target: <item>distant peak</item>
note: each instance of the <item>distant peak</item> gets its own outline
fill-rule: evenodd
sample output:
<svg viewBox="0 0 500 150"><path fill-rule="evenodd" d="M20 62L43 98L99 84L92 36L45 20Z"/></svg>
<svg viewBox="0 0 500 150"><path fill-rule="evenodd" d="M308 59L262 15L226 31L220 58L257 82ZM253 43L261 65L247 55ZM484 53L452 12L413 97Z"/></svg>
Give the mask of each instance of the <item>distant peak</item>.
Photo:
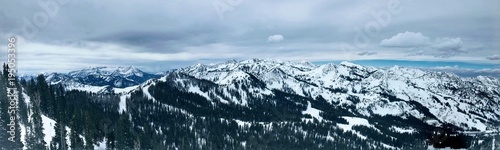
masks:
<svg viewBox="0 0 500 150"><path fill-rule="evenodd" d="M343 61L338 65L341 65L351 67L357 67L361 68L363 66L347 61Z"/></svg>
<svg viewBox="0 0 500 150"><path fill-rule="evenodd" d="M237 63L238 61L234 59L233 59L226 61L226 63Z"/></svg>
<svg viewBox="0 0 500 150"><path fill-rule="evenodd" d="M134 66L129 66L123 67L119 66L121 67L116 67L117 70L130 71L141 71L139 69Z"/></svg>

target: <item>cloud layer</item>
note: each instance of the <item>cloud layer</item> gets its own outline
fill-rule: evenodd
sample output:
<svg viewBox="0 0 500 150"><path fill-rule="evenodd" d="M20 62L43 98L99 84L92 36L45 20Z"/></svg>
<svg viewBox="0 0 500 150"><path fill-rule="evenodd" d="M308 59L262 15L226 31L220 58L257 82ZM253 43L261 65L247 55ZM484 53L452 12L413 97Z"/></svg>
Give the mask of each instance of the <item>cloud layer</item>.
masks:
<svg viewBox="0 0 500 150"><path fill-rule="evenodd" d="M423 35L419 32L418 33L405 31L407 32L401 33L399 33L391 38L382 40L380 43L381 46L390 47L413 47L426 46L430 44L430 38L427 37Z"/></svg>
<svg viewBox="0 0 500 150"><path fill-rule="evenodd" d="M267 41L270 42L279 42L285 39L284 38L282 35L276 34L277 35L273 35L269 36Z"/></svg>
<svg viewBox="0 0 500 150"><path fill-rule="evenodd" d="M370 51L365 51L357 53L357 55L363 56L376 55L377 53L378 52Z"/></svg>
<svg viewBox="0 0 500 150"><path fill-rule="evenodd" d="M428 37L419 32L413 32L405 31L407 32L400 33L388 39L385 39L380 42L380 45L384 47L395 48L393 47L400 48L409 48L410 52L405 56L413 56L426 55L443 58L448 58L469 52L469 49L464 47L464 42L459 38L438 37L433 41ZM478 50L477 48L471 50Z"/></svg>
<svg viewBox="0 0 500 150"><path fill-rule="evenodd" d="M400 0L401 12L397 14L392 14L390 21L378 30L378 34L369 37L365 47L355 47L356 28L364 31L368 25L373 32L376 28L377 19L371 13L386 11L390 0L365 2L361 1L339 1L317 0L312 1L290 0L267 1L263 0L247 1L240 3L230 3L235 1L216 0L166 1L137 1L133 0L111 1L90 0L82 1L69 1L63 5L55 0L45 0L41 4L28 0L18 0L0 4L0 38L5 39L12 34L27 38L19 44L19 68L21 72L55 71L73 69L95 64L106 65L135 65L156 68L167 68L185 66L201 62L220 62L228 59L271 58L287 60L325 61L338 60L381 59L433 60L441 61L446 60L491 63L499 63L498 58L492 56L500 54L496 50L500 49L500 27L491 23L500 19L497 0L485 0L480 3L466 0L420 1ZM213 3L220 2L229 8L222 13L223 21ZM36 30L32 38L25 36L27 21ZM47 2L56 2L57 11L47 12L46 6ZM32 18L38 15L47 15L47 22L37 22ZM0 40L0 48L6 49L7 40ZM428 7L430 2L432 5L448 7ZM0 53L1 58L6 53Z"/></svg>
<svg viewBox="0 0 500 150"><path fill-rule="evenodd" d="M486 59L491 60L500 60L500 55L495 55L497 54L490 56L486 57Z"/></svg>

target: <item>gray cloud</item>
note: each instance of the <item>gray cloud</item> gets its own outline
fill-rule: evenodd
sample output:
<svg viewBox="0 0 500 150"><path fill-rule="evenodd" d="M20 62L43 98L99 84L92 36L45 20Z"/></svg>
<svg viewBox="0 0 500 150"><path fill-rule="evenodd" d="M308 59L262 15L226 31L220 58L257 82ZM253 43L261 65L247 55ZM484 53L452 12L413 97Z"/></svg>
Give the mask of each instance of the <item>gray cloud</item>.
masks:
<svg viewBox="0 0 500 150"><path fill-rule="evenodd" d="M420 33L410 32L407 31L403 33L398 33L398 34L388 39L385 39L380 42L380 45L386 47L392 47L409 48L410 52L404 56L415 56L428 55L441 58L448 58L459 55L464 53L468 53L468 49L464 48L462 38L442 38L440 37L436 38L434 42L431 42L430 38ZM475 47L471 49L479 50L481 48Z"/></svg>
<svg viewBox="0 0 500 150"><path fill-rule="evenodd" d="M468 77L484 76L488 76L500 78L500 69L494 68L475 69L463 68L460 67L456 65L454 66L441 66L430 68L421 68L421 69L434 71L445 72L451 72L461 76Z"/></svg>
<svg viewBox="0 0 500 150"><path fill-rule="evenodd" d="M486 57L486 59L491 60L500 60L500 55L494 55Z"/></svg>
<svg viewBox="0 0 500 150"><path fill-rule="evenodd" d="M357 55L363 56L376 55L377 53L378 52L370 51L365 51L357 53Z"/></svg>
<svg viewBox="0 0 500 150"><path fill-rule="evenodd" d="M438 38L432 46L432 48L433 48L439 51L436 53L436 57L448 58L454 56L456 56L463 53L467 53L469 51L465 49L464 50L462 40L459 38Z"/></svg>
<svg viewBox="0 0 500 150"><path fill-rule="evenodd" d="M369 37L370 41L365 48L345 49L345 45L353 45L356 34L355 28L365 29L366 25L377 21L371 13L387 10L387 1L339 1L317 0L310 1L292 0L266 1L262 0L246 1L237 5L228 5L232 8L223 14L225 20L220 20L212 0L206 1L201 0L183 1L179 0L167 1L137 1L133 0L111 1L88 0L84 1L73 0L66 4L60 5L57 13L50 17L47 24L37 28L37 33L31 38L26 37L25 42L19 43L21 57L19 61L24 66L40 64L50 65L50 68L41 66L20 68L21 71L41 71L59 68L68 69L67 63L71 61L75 69L93 63L103 63L100 65L119 65L127 60L128 65L154 64L154 62L180 62L175 66L182 66L201 61L215 61L229 59L245 59L250 57L316 61L372 58L391 59L401 59L406 55L415 59L436 59L435 56L445 57L450 60L464 61L480 59L492 63L498 62L485 58L492 54L488 49L500 49L500 42L500 27L490 23L499 20L497 5L498 1L492 0L479 2L460 0L446 0L437 2L428 0L418 1L400 0L402 8L401 13L393 14L387 26L380 28L379 34ZM33 15L45 12L42 6L29 0L18 0L0 4L0 37L4 38L12 34L23 36L24 19L33 22ZM419 33L425 38L420 41L397 41L399 33L404 34ZM438 41L432 40L427 46L421 47L426 36L432 39L451 37L447 46L444 38L441 45L431 46ZM266 38L277 33L287 36L280 42L266 42ZM409 56L405 50L415 48L411 46L420 46L419 55ZM459 57L465 50L469 52L466 58L449 57L447 53ZM5 49L6 41L0 40L0 47ZM461 44L453 43L455 38L460 38ZM475 45L481 45L481 50L475 51ZM367 50L378 50L375 56ZM428 7L429 4L449 7ZM43 57L39 57L39 51L44 51ZM394 38L386 42L377 42ZM56 0L46 0L51 3Z"/></svg>
<svg viewBox="0 0 500 150"><path fill-rule="evenodd" d="M382 40L380 43L381 46L392 47L413 47L426 46L430 43L430 39L419 32L418 33L405 31L407 32L401 33L399 33L391 38Z"/></svg>
<svg viewBox="0 0 500 150"><path fill-rule="evenodd" d="M270 42L280 42L285 39L284 38L282 35L276 34L277 35L273 35L269 36L267 41Z"/></svg>

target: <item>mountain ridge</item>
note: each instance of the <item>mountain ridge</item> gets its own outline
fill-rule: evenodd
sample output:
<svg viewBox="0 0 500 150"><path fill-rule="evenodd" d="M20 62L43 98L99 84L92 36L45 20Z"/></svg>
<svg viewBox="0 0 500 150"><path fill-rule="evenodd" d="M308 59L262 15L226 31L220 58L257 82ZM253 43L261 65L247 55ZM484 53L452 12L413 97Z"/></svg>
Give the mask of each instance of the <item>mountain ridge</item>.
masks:
<svg viewBox="0 0 500 150"><path fill-rule="evenodd" d="M99 66L94 67L88 67L78 70L71 71L67 73L59 73L55 72L51 73L45 73L44 76L46 76L46 81L51 84L54 85L61 83L65 86L67 90L74 90L72 89L99 93L111 93L116 90L121 91L124 89L139 85L150 79L154 78L158 78L162 76L162 74L154 74L145 72L133 66L123 66L115 67ZM23 78L29 78L28 76Z"/></svg>
<svg viewBox="0 0 500 150"><path fill-rule="evenodd" d="M464 78L451 73L434 72L395 66L386 70L363 66L345 61L338 64L312 65L308 63L286 62L275 60L250 59L241 61L229 61L224 63L212 65L196 65L180 69L175 72L186 74L201 79L207 80L222 86L228 86L255 77L266 84L267 90L283 90L301 96L314 98L320 95L329 99L339 99L339 103L350 103L342 100L350 96L358 97L362 101L366 101L366 104L353 104L359 109L367 109L386 116L385 112L376 112L384 106L377 104L381 101L374 101L369 99L387 99L389 106L394 107L399 106L391 101L401 101L408 102L405 107L411 106L409 102L417 102L431 109L432 114L438 117L442 122L451 122L456 125L464 128L484 131L487 127L481 121L482 116L473 117L466 113L458 113L462 111L468 112L470 108L479 111L480 107L474 107L473 103L482 103L481 107L489 108L493 113L489 113L490 120L500 120L499 101L500 82L497 78L480 76L473 78ZM346 93L342 96L332 96L337 92L329 92L333 89L340 89ZM414 116L421 116L424 112L417 114L410 114ZM467 119L457 121L455 117ZM370 112L363 111L358 113L370 114ZM447 107L451 103L457 107ZM441 106L434 107L436 102ZM470 91L466 89L476 89L476 91ZM241 99L242 104L246 100ZM494 105L485 105L489 103ZM370 107L362 105L370 105Z"/></svg>
<svg viewBox="0 0 500 150"><path fill-rule="evenodd" d="M102 87L92 86L106 91L71 88L74 80L64 80L59 76L40 77L36 80L52 80L61 82L53 82L67 87L62 95L54 97L55 101L69 103L71 107L65 107L68 114L75 111L77 116L69 115L70 118L79 119L93 117L98 118L95 122L98 130L91 131L101 138L93 139L101 142L105 138L117 142L128 140L128 147L140 145L149 147L155 145L169 149L183 148L190 149L235 149L239 148L260 149L279 149L292 148L307 149L416 149L423 149L430 144L437 142L431 135L436 128L442 127L451 133L498 133L500 113L500 85L499 79L490 77L464 78L450 73L434 72L396 66L389 68L378 68L346 62L335 64L316 65L306 62L288 62L277 60L250 59L238 61L233 60L217 64L198 64L169 72L158 78L151 78L139 84L123 88L111 88L108 84ZM494 137L486 135L472 139L468 139L467 148L485 147ZM89 69L92 71L78 71L72 75L109 77L114 72ZM36 99L37 93L32 90L33 84L43 84L43 82L25 82L27 88L25 96ZM52 118L57 115L50 108L42 107L45 114ZM50 99L41 99L45 107L54 104ZM77 132L87 136L87 130L94 129L87 127ZM121 69L121 73L133 74L129 69ZM120 132L113 132L115 128L119 128ZM140 138L141 143L134 142Z"/></svg>

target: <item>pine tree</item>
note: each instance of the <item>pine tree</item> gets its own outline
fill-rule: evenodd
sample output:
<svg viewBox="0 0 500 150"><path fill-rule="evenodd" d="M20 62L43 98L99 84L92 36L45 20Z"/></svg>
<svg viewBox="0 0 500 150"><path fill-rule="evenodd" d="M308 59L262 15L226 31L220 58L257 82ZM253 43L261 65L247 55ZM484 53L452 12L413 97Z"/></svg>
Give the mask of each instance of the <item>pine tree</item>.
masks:
<svg viewBox="0 0 500 150"><path fill-rule="evenodd" d="M4 79L5 71L3 71L4 72L0 74L0 100L0 131L3 131L1 132L0 133L0 143L1 147L0 148L5 149L9 146L12 145L12 142L7 139L11 136L7 133L8 132L4 132L9 130L9 128L7 125L7 124L10 120L10 118L8 114L8 99L6 93L4 92L7 88L6 81L7 81L5 77ZM5 65L4 63L3 68L5 70Z"/></svg>
<svg viewBox="0 0 500 150"><path fill-rule="evenodd" d="M93 123L88 112L85 112L85 130L84 134L85 138L85 149L92 150L94 149L93 140L93 127L92 129Z"/></svg>
<svg viewBox="0 0 500 150"><path fill-rule="evenodd" d="M78 126L76 122L74 120L71 124L70 139L71 147L70 145L71 149L82 149L84 148L84 144L82 139L80 137L76 130L77 130Z"/></svg>
<svg viewBox="0 0 500 150"><path fill-rule="evenodd" d="M3 92L7 87L4 78L3 73L0 73L0 96L0 131L7 131L6 121L8 117L7 111L6 109L8 106L6 102L8 101L7 98L7 96L5 92ZM8 132L0 132L0 144L2 149L5 149L8 143L8 140L7 140L9 136L7 133ZM3 66L5 67L5 63Z"/></svg>
<svg viewBox="0 0 500 150"><path fill-rule="evenodd" d="M52 139L50 147L51 150L63 150L67 149L67 145L66 140L67 132L65 129L64 124L63 126L60 122L56 122L55 127L54 125L55 135Z"/></svg>
<svg viewBox="0 0 500 150"><path fill-rule="evenodd" d="M0 92L0 131L4 131L0 133L0 148L7 149L22 149L23 145L20 139L21 132L20 125L22 115L20 115L19 109L12 109L11 102L11 97L9 97L5 91L9 88L17 88L20 92L20 86L16 81L14 86L8 85L9 81L8 80L8 73L9 67L4 63L2 73L0 73L0 88L2 92ZM18 99L15 108L19 108L19 101L23 102L21 98L22 98L20 93L18 91L17 97ZM14 120L10 119L14 118ZM8 90L11 92L13 91ZM24 109L21 110L25 111Z"/></svg>
<svg viewBox="0 0 500 150"><path fill-rule="evenodd" d="M138 143L140 143L140 147L143 149L153 149L153 145L152 143L154 142L154 138L151 137L154 137L152 128L148 125L145 125L144 128L144 132L138 136L139 140Z"/></svg>
<svg viewBox="0 0 500 150"><path fill-rule="evenodd" d="M59 149L63 150L67 149L68 145L66 142L67 132L65 128L66 118L65 108L65 104L64 91L61 85L59 85L55 91L57 104L54 108L56 113L56 123L54 129L56 133L51 142L51 149Z"/></svg>
<svg viewBox="0 0 500 150"><path fill-rule="evenodd" d="M37 76L37 82L36 91L38 91L40 95L40 106L41 112L45 112L47 115L48 116L54 116L54 108L53 108L55 104L54 99L54 93L51 87L47 83L43 74L41 74Z"/></svg>
<svg viewBox="0 0 500 150"><path fill-rule="evenodd" d="M39 95L37 92L31 104L31 111L32 111L30 124L27 128L27 136L26 141L27 145L26 146L28 150L32 150L30 149L37 150L46 149L45 145L46 143L44 140L43 125L39 107L40 102Z"/></svg>
<svg viewBox="0 0 500 150"><path fill-rule="evenodd" d="M130 121L128 119L128 114L124 113L122 114L121 114L119 119L117 128L117 132L114 133L118 134L115 136L116 140L116 148L119 149L132 149L134 145L134 138L131 131L132 128L131 127Z"/></svg>
<svg viewBox="0 0 500 150"><path fill-rule="evenodd" d="M111 150L115 149L115 135L113 131L109 132L106 134L107 139L106 144L106 148Z"/></svg>

